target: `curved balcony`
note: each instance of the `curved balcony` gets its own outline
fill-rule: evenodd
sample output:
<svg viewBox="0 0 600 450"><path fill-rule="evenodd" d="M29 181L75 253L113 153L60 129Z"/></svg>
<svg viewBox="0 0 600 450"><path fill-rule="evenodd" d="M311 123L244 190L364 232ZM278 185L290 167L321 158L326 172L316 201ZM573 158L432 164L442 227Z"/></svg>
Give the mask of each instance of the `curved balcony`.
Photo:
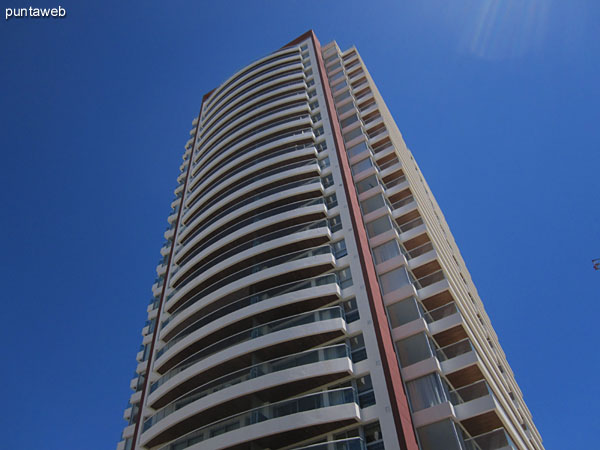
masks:
<svg viewBox="0 0 600 450"><path fill-rule="evenodd" d="M186 218L189 222L182 231L181 240L189 239L190 234L186 230L193 230L193 235L208 227L212 223L245 206L269 196L304 184L305 180L310 177L319 177L320 171L317 161L314 159L293 164L284 168L272 170L270 174L258 174L254 180L249 180L245 186L240 186L214 199L211 203L202 208L200 203L193 211L189 211Z"/></svg>
<svg viewBox="0 0 600 450"><path fill-rule="evenodd" d="M151 385L148 402L153 408L158 409L193 389L219 377L251 365L261 360L273 359L321 345L344 336L346 332L346 323L343 317L343 310L339 307L331 307L282 319L247 330L218 342L207 348L202 350L182 361L168 371Z"/></svg>
<svg viewBox="0 0 600 450"><path fill-rule="evenodd" d="M258 323L269 323L283 318L308 312L317 308L321 308L341 298L340 289L334 274L328 274L335 277L323 276L303 283L304 289L300 289L269 298L261 298L255 303L248 303L252 299L247 297L241 301L237 301L202 315L200 319L183 329L170 339L167 343L157 354L155 368L158 372L163 373L190 355L221 340L253 327ZM316 282L329 284L317 286ZM234 307L242 308L234 311Z"/></svg>
<svg viewBox="0 0 600 450"><path fill-rule="evenodd" d="M311 434L322 434L324 430L333 429L361 420L355 392L351 387L319 392L281 401L244 412L202 427L164 446L159 450L173 450L183 448L195 449L206 448L220 449L252 441L258 445L278 448L292 443ZM264 421L274 421L265 427Z"/></svg>
<svg viewBox="0 0 600 450"><path fill-rule="evenodd" d="M255 255L271 249L261 245L269 242L278 240L279 238L288 237L309 230L323 229L328 227L328 223L324 218L323 220L313 221L295 224L287 227L281 227L275 231L263 233L254 233L247 239L239 239L237 245L222 246L210 253L198 254L183 261L181 265L174 268L171 274L171 283L176 288L182 287L187 279L201 274L210 268L230 258L236 258L230 261L233 262L240 261L249 249L254 249L253 254ZM310 237L318 237L318 232L314 231ZM316 246L323 242L318 242L310 246ZM274 242L269 247L276 247ZM294 242L294 239L288 242Z"/></svg>
<svg viewBox="0 0 600 450"><path fill-rule="evenodd" d="M307 114L310 110L307 101L301 101L292 105L284 106L273 111L269 111L250 120L245 120L228 130L224 130L205 144L197 161L197 166L201 169L209 163L212 156L221 149L223 151L262 131L266 130L280 124L287 123L291 121L302 114Z"/></svg>
<svg viewBox="0 0 600 450"><path fill-rule="evenodd" d="M268 397L270 402L278 401L286 397L297 395L315 385L326 383L352 373L352 364L350 358L350 352L345 343L332 346L318 348L259 363L211 381L191 391L165 406L145 421L143 428L142 445L154 446L186 433L203 422L210 423L227 415L227 411L251 408L251 399L259 393L262 398Z"/></svg>
<svg viewBox="0 0 600 450"><path fill-rule="evenodd" d="M184 247L189 247L196 237L201 241L207 241L212 239L217 235L222 235L224 230L233 227L246 219L255 218L259 215L275 209L282 205L294 203L300 200L312 199L323 195L323 186L319 176L306 179L295 181L283 186L278 186L272 190L268 190L242 202L238 207L208 224L201 224L199 220L185 229L180 238L180 244Z"/></svg>
<svg viewBox="0 0 600 450"><path fill-rule="evenodd" d="M273 86L267 89L262 90L250 97L244 103L229 108L218 116L214 120L211 124L203 129L203 133L211 132L214 127L226 126L239 119L243 116L270 103L291 96L300 95L308 101L308 95L306 92L306 84L303 76L302 78ZM203 157L200 152L195 158L196 159ZM193 174L195 174L194 167L192 167Z"/></svg>
<svg viewBox="0 0 600 450"><path fill-rule="evenodd" d="M308 128L312 128L312 122L309 114L302 112L291 116L274 121L265 121L263 126L257 127L249 127L242 133L241 131L211 149L206 160L200 164L197 165L194 177L203 177L209 175L212 171L211 166L215 165L223 158L230 153L246 152L286 136L293 132L298 133Z"/></svg>
<svg viewBox="0 0 600 450"><path fill-rule="evenodd" d="M204 176L191 179L190 184L190 192L193 196L194 202L196 197L211 189L211 181L217 181L220 177L233 175L244 168L249 167L259 162L267 160L273 157L281 156L283 151L289 151L291 152L309 147L314 148L314 142L315 136L312 128L307 127L301 130L295 130L283 133L279 133L254 145L239 149L233 149L218 156L211 164L210 172Z"/></svg>
<svg viewBox="0 0 600 450"><path fill-rule="evenodd" d="M211 234L197 236L178 248L176 252L177 263L183 265L193 258L201 254L202 258L222 248L226 250L242 242L269 232L276 228L275 224L282 228L290 225L324 217L326 213L326 208L323 197L318 197L295 201L291 201L284 205L273 207L249 217L239 220L215 230ZM300 220L303 216L306 220Z"/></svg>
<svg viewBox="0 0 600 450"><path fill-rule="evenodd" d="M247 117L249 112L254 110L245 110L243 117L236 113L235 112L235 117L228 117L228 119L233 119L221 124L210 133L208 133L205 129L199 142L199 147L208 148L223 138L237 129L243 127L244 122L250 123L258 120L266 115L269 115L269 112L262 113L258 112L250 119ZM298 63L295 70L288 70L276 76L271 77L268 81L285 78L285 81L289 80L292 75L299 77L303 76L300 65ZM285 108L289 109L291 106L286 106ZM273 111L274 113L278 111Z"/></svg>
<svg viewBox="0 0 600 450"><path fill-rule="evenodd" d="M246 296L240 299L223 304L223 302L213 301L209 305L216 305L212 311L206 312L206 302L198 302L187 309L183 310L184 314L176 313L163 322L161 336L165 341L169 341L190 327L190 332L228 315L234 312L259 303L270 300L279 302L284 305L288 299L298 302L315 294L327 300L333 295L340 296L339 284L336 274L332 273L281 285Z"/></svg>
<svg viewBox="0 0 600 450"><path fill-rule="evenodd" d="M234 189L240 189L263 177L291 168L293 164L307 163L318 155L315 148L311 146L301 146L300 148L282 149L270 153L259 158L252 159L249 163L240 165L234 169L225 171L220 170L206 179L195 191L191 192L183 218L187 220L186 216L200 207L206 208L225 196Z"/></svg>
<svg viewBox="0 0 600 450"><path fill-rule="evenodd" d="M287 49L279 54L275 53L262 58L255 62L246 66L238 72L234 74L212 93L206 104L206 109L204 112L204 120L211 111L216 106L216 102L233 89L236 85L245 81L249 77L258 69L267 66L272 67L273 64L284 59L295 56L299 58L299 56L297 49L291 51Z"/></svg>
<svg viewBox="0 0 600 450"><path fill-rule="evenodd" d="M222 296L227 292L247 292L246 287L255 283L260 280L268 279L278 274L283 274L294 271L295 268L300 268L331 263L333 265L335 261L333 249L328 245L293 252L266 260L240 270L214 282L201 284L202 280L195 280L184 288L176 292L174 296L167 300L166 308L170 313L187 308L197 301L202 299L206 300L210 294Z"/></svg>

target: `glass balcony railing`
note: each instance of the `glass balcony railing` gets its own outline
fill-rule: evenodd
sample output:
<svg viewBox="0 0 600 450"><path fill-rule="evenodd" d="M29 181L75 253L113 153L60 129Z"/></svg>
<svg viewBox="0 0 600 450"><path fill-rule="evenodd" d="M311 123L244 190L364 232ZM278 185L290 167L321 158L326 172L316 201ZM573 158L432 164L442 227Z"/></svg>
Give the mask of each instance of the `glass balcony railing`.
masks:
<svg viewBox="0 0 600 450"><path fill-rule="evenodd" d="M337 284L337 274L329 274L298 282L288 284L285 290L283 286L266 291L272 295L261 295L257 294L245 297L241 299L228 304L214 311L203 316L202 318L183 330L174 337L162 348L157 353L157 357L159 357L177 343L193 332L210 323L233 312L250 305L255 304L267 299L282 295L286 293L323 285L328 284ZM163 328L169 322L164 321ZM170 316L171 321L174 316Z"/></svg>
<svg viewBox="0 0 600 450"><path fill-rule="evenodd" d="M255 327L246 330L223 339L202 349L180 362L168 371L151 386L150 392L154 392L157 388L176 375L196 363L212 355L225 349L244 342L279 331L289 329L295 327L332 319L339 318L344 319L344 311L340 306L331 307L280 319Z"/></svg>
<svg viewBox="0 0 600 450"><path fill-rule="evenodd" d="M222 317L234 311L253 304L292 292L319 286L330 284L339 284L337 276L334 272L330 274L324 275L278 286L273 288L250 295L228 304L203 317L200 321L190 326L193 327L201 323L199 326L203 326L220 317ZM163 322L162 326L163 328L175 318L177 317L178 313L175 313ZM190 330L186 329L184 332Z"/></svg>
<svg viewBox="0 0 600 450"><path fill-rule="evenodd" d="M311 177L311 178L295 181L269 189L267 189L259 193L233 204L222 211L206 220L200 227L196 228L194 232L187 236L186 240L192 239L218 220L245 206L272 195L299 187L322 182L320 177Z"/></svg>
<svg viewBox="0 0 600 450"><path fill-rule="evenodd" d="M215 214L204 220L202 225L191 235L187 239L191 238L218 220L247 205L274 194L312 183L320 182L320 177L311 177L313 178L304 179L269 188L268 185L260 192L242 200L236 201L235 200L227 202L229 206L225 209ZM302 166L308 166L313 165L317 168L317 163L315 159L307 163L302 164ZM196 217L200 215L203 211L200 211L195 214ZM193 220L192 216L189 220Z"/></svg>
<svg viewBox="0 0 600 450"><path fill-rule="evenodd" d="M489 386L485 380L481 380L476 382L458 389L453 390L448 393L449 398L452 404L455 406L486 396L494 396Z"/></svg>
<svg viewBox="0 0 600 450"><path fill-rule="evenodd" d="M411 195L408 196L392 204L392 208L393 210L398 209L409 204L414 201L414 197Z"/></svg>
<svg viewBox="0 0 600 450"><path fill-rule="evenodd" d="M269 153L258 158L252 158L251 160L241 164L234 169L228 172L228 177L221 177L212 181L209 186L205 186L204 188L193 193L194 195L184 210L188 210L194 206L200 199L205 198L203 194L206 194L206 191L209 187L211 191L215 191L218 186L235 175L256 165L267 160L275 158L284 155L288 155L294 151L303 149L309 147L309 145L296 145ZM224 165L228 164L231 161L228 161L223 164L220 164L217 168L213 169L213 172L217 170Z"/></svg>
<svg viewBox="0 0 600 450"><path fill-rule="evenodd" d="M464 440L466 450L518 450L518 447L513 442L504 428L498 428L496 430L470 438Z"/></svg>
<svg viewBox="0 0 600 450"><path fill-rule="evenodd" d="M355 391L351 387L310 394L295 398L252 409L243 413L232 416L202 427L160 448L160 450L174 450L187 447L224 433L230 431L269 420L294 414L333 406L351 403L357 403Z"/></svg>
<svg viewBox="0 0 600 450"><path fill-rule="evenodd" d="M204 115L208 116L218 104L234 91L228 89L244 76L252 71L254 71L268 64L290 57L295 57L294 63L301 61L296 52L286 53L280 56L268 60L255 66L236 77L221 88L211 100L207 104L208 108ZM245 83L255 77L256 75L244 81ZM280 67L277 66L270 70L274 70Z"/></svg>
<svg viewBox="0 0 600 450"><path fill-rule="evenodd" d="M412 259L434 250L433 245L430 241L426 243L407 251L406 255L408 259Z"/></svg>
<svg viewBox="0 0 600 450"><path fill-rule="evenodd" d="M249 120L246 120L229 130L222 136L212 142L205 142L206 147L205 152L207 153L234 134L246 128L251 129L251 125L256 122L267 117L269 117L284 111L296 108L300 106L306 106L306 101L302 101L289 105L289 104L261 114ZM251 134L247 136L253 135Z"/></svg>
<svg viewBox="0 0 600 450"><path fill-rule="evenodd" d="M290 226L255 238L242 243L230 249L216 254L214 253L208 258L204 258L203 264L192 272L186 275L186 280L197 276L210 267L246 250L253 248L271 240L312 229L328 227L328 223L326 219ZM172 271L173 276L182 269L183 265L175 267ZM186 284L186 282L182 282L176 286L180 288Z"/></svg>
<svg viewBox="0 0 600 450"><path fill-rule="evenodd" d="M202 385L167 405L144 422L143 431L147 430L165 417L191 403L208 395L219 391L234 385L272 373L323 361L350 357L349 348L344 344L340 344L329 347L318 348L275 359L248 367L223 376Z"/></svg>
<svg viewBox="0 0 600 450"><path fill-rule="evenodd" d="M359 437L353 437L353 438L331 441L324 442L302 447L295 448L292 450L366 450L363 440Z"/></svg>
<svg viewBox="0 0 600 450"><path fill-rule="evenodd" d="M301 251L293 252L260 262L251 266L240 270L234 273L222 278L206 287L182 304L178 306L176 311L180 311L189 307L199 299L208 295L223 287L249 275L254 274L269 268L301 259L311 258L320 255L330 254L335 255L334 251L330 245L325 245L318 247ZM173 294L169 294L169 300Z"/></svg>
<svg viewBox="0 0 600 450"><path fill-rule="evenodd" d="M465 339L441 348L436 349L436 355L439 361L444 361L449 360L456 357L469 352L475 351L469 338L465 338Z"/></svg>
<svg viewBox="0 0 600 450"><path fill-rule="evenodd" d="M267 218L297 209L321 204L325 204L323 197L318 197L312 199L299 201L267 210L245 219L234 223L211 236L200 245L194 248L193 252L186 254L186 257L181 260L180 265L185 264L190 258L227 236L230 236L237 231L252 224Z"/></svg>
<svg viewBox="0 0 600 450"><path fill-rule="evenodd" d="M443 272L441 269L437 271L416 280L413 283L416 289L422 289L435 283L446 279Z"/></svg>
<svg viewBox="0 0 600 450"><path fill-rule="evenodd" d="M458 310L455 303L451 302L429 311L425 310L422 311L422 315L427 323L431 323L452 315L458 313Z"/></svg>
<svg viewBox="0 0 600 450"><path fill-rule="evenodd" d="M418 218L413 219L398 226L399 230L402 232L406 232L419 226L424 224L424 220L420 217L416 217Z"/></svg>

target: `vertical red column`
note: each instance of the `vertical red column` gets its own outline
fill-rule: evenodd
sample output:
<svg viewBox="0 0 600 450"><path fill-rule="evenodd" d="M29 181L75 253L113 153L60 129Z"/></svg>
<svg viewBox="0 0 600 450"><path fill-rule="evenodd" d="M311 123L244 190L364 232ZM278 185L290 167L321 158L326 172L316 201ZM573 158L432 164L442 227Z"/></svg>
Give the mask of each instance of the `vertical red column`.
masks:
<svg viewBox="0 0 600 450"><path fill-rule="evenodd" d="M314 44L318 60L320 76L323 87L327 105L327 110L330 117L334 140L341 171L351 219L359 254L365 286L369 302L388 390L399 442L402 448L408 450L419 450L413 426L407 398L404 389L391 335L375 269L370 250L367 234L362 220L362 216L347 156L343 142L340 126L336 118L332 93L325 75L325 67L321 51L321 46L312 30L302 36L302 40L310 37Z"/></svg>

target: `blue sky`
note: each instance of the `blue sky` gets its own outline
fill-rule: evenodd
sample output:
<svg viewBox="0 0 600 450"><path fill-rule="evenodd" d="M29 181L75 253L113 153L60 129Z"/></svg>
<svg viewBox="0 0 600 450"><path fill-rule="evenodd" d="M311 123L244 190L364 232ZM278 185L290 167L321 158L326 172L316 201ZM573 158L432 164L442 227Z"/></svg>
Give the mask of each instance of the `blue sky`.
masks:
<svg viewBox="0 0 600 450"><path fill-rule="evenodd" d="M235 1L62 1L54 4L44 0L31 6L64 6L66 19L13 19L0 23L0 118L2 163L0 168L3 250L2 279L3 406L0 416L5 449L107 449L118 442L142 328L184 144L203 95L241 67L313 28L323 44L335 39L343 49L356 44L448 220L547 449L587 449L597 446L599 384L594 380L600 368L597 360L600 272L593 272L591 260L600 257L598 222L600 32L600 2L589 0L470 0L370 1ZM22 0L1 0L2 7L28 7Z"/></svg>

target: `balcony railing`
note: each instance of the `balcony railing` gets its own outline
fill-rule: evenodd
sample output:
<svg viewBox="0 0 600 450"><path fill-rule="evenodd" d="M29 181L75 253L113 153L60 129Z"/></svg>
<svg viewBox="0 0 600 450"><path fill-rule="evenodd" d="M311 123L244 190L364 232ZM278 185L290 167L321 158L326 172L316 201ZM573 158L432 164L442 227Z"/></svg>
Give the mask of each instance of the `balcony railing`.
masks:
<svg viewBox="0 0 600 450"><path fill-rule="evenodd" d="M481 380L476 382L458 389L453 390L448 393L451 403L455 406L486 396L494 396L489 386L485 380Z"/></svg>
<svg viewBox="0 0 600 450"><path fill-rule="evenodd" d="M465 338L465 339L441 348L436 349L436 355L439 361L444 361L449 360L456 357L469 352L475 351L469 338Z"/></svg>
<svg viewBox="0 0 600 450"><path fill-rule="evenodd" d="M406 253L408 259L412 259L434 250L433 245L430 241L423 244L410 250Z"/></svg>
<svg viewBox="0 0 600 450"><path fill-rule="evenodd" d="M414 201L414 197L410 195L396 202L391 205L393 210L398 209L409 204Z"/></svg>
<svg viewBox="0 0 600 450"><path fill-rule="evenodd" d="M203 317L198 323L202 326L228 314L234 311L252 304L258 303L284 294L327 284L339 284L336 273L331 274L323 275L316 277L274 287L267 290L250 295L226 305ZM170 322L179 315L178 311L163 322L162 327L164 328Z"/></svg>
<svg viewBox="0 0 600 450"><path fill-rule="evenodd" d="M237 231L245 227L262 220L279 214L301 208L322 204L324 205L324 201L323 197L320 197L312 199L299 201L264 211L248 218L234 223L230 226L226 227L205 241L199 246L195 248L194 252L187 255L179 264L182 265L198 253L226 236L230 236Z"/></svg>
<svg viewBox="0 0 600 450"><path fill-rule="evenodd" d="M423 224L424 222L422 218L421 217L417 217L417 218L411 220L400 225L399 226L400 231L402 232L406 232L419 226Z"/></svg>
<svg viewBox="0 0 600 450"><path fill-rule="evenodd" d="M190 306L199 299L204 297L227 285L232 283L251 274L255 274L266 269L301 259L311 258L319 255L334 254L332 247L328 245L290 253L273 258L256 264L238 271L234 273L222 278L206 287L178 307L177 310L183 310ZM168 297L169 299L175 294L171 293Z"/></svg>
<svg viewBox="0 0 600 450"><path fill-rule="evenodd" d="M353 437L353 438L331 441L324 442L306 446L294 448L293 450L366 450L363 440L359 437Z"/></svg>
<svg viewBox="0 0 600 450"><path fill-rule="evenodd" d="M464 441L466 450L505 450L507 449L518 450L508 434L504 428L499 428L490 432L467 439Z"/></svg>
<svg viewBox="0 0 600 450"><path fill-rule="evenodd" d="M427 323L431 323L452 315L458 313L458 310L454 302L451 302L429 311L423 310L422 315Z"/></svg>
<svg viewBox="0 0 600 450"><path fill-rule="evenodd" d="M422 289L435 283L446 279L443 272L441 269L437 271L416 280L413 283L416 289Z"/></svg>
<svg viewBox="0 0 600 450"><path fill-rule="evenodd" d="M195 401L208 395L237 384L269 374L304 365L341 358L350 357L349 348L344 344L339 344L333 346L313 349L306 351L260 363L225 375L202 385L168 404L144 422L143 430L144 432L164 418L174 412Z"/></svg>
<svg viewBox="0 0 600 450"><path fill-rule="evenodd" d="M187 447L223 433L269 420L302 412L339 405L351 403L357 403L356 394L353 388L338 389L310 394L260 407L218 421L200 428L160 448L160 450L174 450Z"/></svg>
<svg viewBox="0 0 600 450"><path fill-rule="evenodd" d="M280 319L255 327L249 329L223 339L204 348L185 359L168 371L151 386L150 392L154 392L157 388L184 370L202 360L216 353L233 346L265 335L295 327L332 319L339 318L344 319L344 311L340 306L331 307Z"/></svg>

